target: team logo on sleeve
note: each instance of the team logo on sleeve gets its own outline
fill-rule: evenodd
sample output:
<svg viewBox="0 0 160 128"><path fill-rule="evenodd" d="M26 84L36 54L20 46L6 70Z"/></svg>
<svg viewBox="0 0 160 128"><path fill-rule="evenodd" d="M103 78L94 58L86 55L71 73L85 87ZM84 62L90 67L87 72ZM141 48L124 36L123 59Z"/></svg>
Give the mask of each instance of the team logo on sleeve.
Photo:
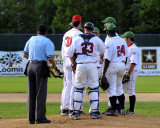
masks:
<svg viewBox="0 0 160 128"><path fill-rule="evenodd" d="M157 69L157 63L156 65L157 61L157 50L155 49L142 49L142 61L143 65L142 63L142 69Z"/></svg>

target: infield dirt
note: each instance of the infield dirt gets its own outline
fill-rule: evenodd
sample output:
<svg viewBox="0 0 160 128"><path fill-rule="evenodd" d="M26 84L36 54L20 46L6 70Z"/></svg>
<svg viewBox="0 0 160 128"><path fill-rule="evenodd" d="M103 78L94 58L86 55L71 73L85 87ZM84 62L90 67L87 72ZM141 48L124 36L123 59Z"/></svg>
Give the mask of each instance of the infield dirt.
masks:
<svg viewBox="0 0 160 128"><path fill-rule="evenodd" d="M80 120L73 120L71 119L67 116L62 116L58 115L54 116L48 116L48 120L49 119L53 122L50 124L28 124L27 119L0 119L0 128L159 128L160 126L160 117L148 117L144 116L128 115L124 116L120 115L117 117L109 117L104 115L102 119L91 119L89 115L89 114L83 116L82 117L81 115Z"/></svg>
<svg viewBox="0 0 160 128"><path fill-rule="evenodd" d="M27 94L25 93L0 93L0 102L26 102L27 100ZM136 101L139 102L160 102L160 93L137 93L136 96ZM61 102L61 94L59 93L48 93L47 98L47 102ZM108 101L108 97L107 99L106 93L100 93L100 102L106 102ZM85 102L89 102L89 96L87 93L85 96ZM130 100L129 99L127 94L125 94L126 96L126 101Z"/></svg>

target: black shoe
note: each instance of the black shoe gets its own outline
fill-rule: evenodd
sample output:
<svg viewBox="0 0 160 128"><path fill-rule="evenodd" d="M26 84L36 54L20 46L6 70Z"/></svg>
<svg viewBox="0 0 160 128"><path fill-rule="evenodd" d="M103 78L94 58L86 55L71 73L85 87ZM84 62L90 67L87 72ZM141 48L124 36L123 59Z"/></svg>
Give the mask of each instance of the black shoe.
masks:
<svg viewBox="0 0 160 128"><path fill-rule="evenodd" d="M38 120L35 122L36 124L47 123L51 123L51 120L46 119L44 120Z"/></svg>
<svg viewBox="0 0 160 128"><path fill-rule="evenodd" d="M97 112L93 112L91 113L92 119L98 119L103 117L98 110Z"/></svg>
<svg viewBox="0 0 160 128"><path fill-rule="evenodd" d="M109 112L106 112L105 115L107 116L118 116L118 110L113 111L113 110Z"/></svg>
<svg viewBox="0 0 160 128"><path fill-rule="evenodd" d="M129 109L128 108L126 113L129 114L134 114L134 112Z"/></svg>
<svg viewBox="0 0 160 128"><path fill-rule="evenodd" d="M70 118L72 118L73 110L69 110L69 114L68 114Z"/></svg>
<svg viewBox="0 0 160 128"><path fill-rule="evenodd" d="M30 124L35 124L35 121L31 121L31 122L28 123Z"/></svg>
<svg viewBox="0 0 160 128"><path fill-rule="evenodd" d="M75 120L79 120L79 115L80 117L79 112L76 112L74 111L72 115L72 118Z"/></svg>
<svg viewBox="0 0 160 128"><path fill-rule="evenodd" d="M79 115L82 116L86 114L82 111L79 111Z"/></svg>
<svg viewBox="0 0 160 128"><path fill-rule="evenodd" d="M61 111L61 115L64 116L68 116L69 112L69 110L65 110L65 109Z"/></svg>
<svg viewBox="0 0 160 128"><path fill-rule="evenodd" d="M111 112L112 110L113 109L109 107L106 111L102 112L102 114L104 114L108 112Z"/></svg>

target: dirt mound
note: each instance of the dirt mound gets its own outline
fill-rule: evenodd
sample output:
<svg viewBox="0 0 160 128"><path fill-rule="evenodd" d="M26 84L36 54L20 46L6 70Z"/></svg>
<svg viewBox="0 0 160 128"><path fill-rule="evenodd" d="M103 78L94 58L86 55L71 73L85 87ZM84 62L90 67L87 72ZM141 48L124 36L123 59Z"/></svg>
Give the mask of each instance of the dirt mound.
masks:
<svg viewBox="0 0 160 128"><path fill-rule="evenodd" d="M3 128L107 128L105 127L110 128L156 128L160 127L160 117L151 117L132 115L128 115L124 116L120 115L117 117L106 116L104 115L102 119L91 119L91 118L88 113L85 115L80 117L80 120L73 120L67 116L59 116L61 115L53 116L48 116L48 119L51 119L52 123L50 124L32 124L34 125L28 124L27 119L0 119L0 127Z"/></svg>

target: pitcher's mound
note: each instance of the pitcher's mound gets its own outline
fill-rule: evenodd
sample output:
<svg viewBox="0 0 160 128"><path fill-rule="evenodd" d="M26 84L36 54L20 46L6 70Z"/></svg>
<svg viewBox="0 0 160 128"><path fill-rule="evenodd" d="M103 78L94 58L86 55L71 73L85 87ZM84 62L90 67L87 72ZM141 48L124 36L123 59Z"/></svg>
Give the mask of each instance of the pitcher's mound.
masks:
<svg viewBox="0 0 160 128"><path fill-rule="evenodd" d="M104 114L102 119L91 119L90 115L88 114L85 115L80 117L80 120L73 120L67 116L62 116L58 115L54 116L48 116L48 120L49 119L53 122L49 124L28 124L28 123L27 119L0 119L0 127L3 128L31 128L29 127L38 128L159 128L160 126L160 117L149 117L145 116L129 115L124 116L120 115L117 117L105 116Z"/></svg>

